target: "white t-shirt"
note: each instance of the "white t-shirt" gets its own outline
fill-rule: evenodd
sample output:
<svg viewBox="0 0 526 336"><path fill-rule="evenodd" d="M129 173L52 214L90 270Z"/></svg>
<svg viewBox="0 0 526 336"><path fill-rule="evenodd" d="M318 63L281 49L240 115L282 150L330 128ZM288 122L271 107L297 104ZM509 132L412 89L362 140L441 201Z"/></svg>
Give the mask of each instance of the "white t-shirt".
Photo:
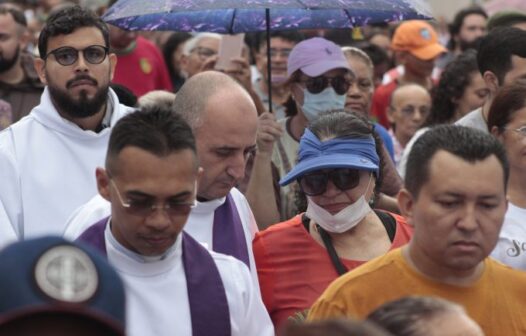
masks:
<svg viewBox="0 0 526 336"><path fill-rule="evenodd" d="M526 209L518 207L508 202L508 209L505 216L504 223L502 227L497 245L491 254L491 257L514 268L519 269L526 270Z"/></svg>

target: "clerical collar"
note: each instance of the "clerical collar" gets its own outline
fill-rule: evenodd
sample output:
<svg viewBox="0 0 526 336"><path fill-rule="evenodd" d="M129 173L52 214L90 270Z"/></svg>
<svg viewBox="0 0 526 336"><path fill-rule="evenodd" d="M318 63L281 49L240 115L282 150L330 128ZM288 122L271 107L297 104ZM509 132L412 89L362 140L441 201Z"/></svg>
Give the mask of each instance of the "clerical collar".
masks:
<svg viewBox="0 0 526 336"><path fill-rule="evenodd" d="M109 219L109 225L107 225L105 232L105 238L114 249L128 257L137 262L146 264L149 263L153 263L164 260L169 256L176 250L177 242L180 238L181 234L175 243L166 251L162 255L154 256L145 256L134 252L125 247L120 243L116 239L111 231L111 219Z"/></svg>

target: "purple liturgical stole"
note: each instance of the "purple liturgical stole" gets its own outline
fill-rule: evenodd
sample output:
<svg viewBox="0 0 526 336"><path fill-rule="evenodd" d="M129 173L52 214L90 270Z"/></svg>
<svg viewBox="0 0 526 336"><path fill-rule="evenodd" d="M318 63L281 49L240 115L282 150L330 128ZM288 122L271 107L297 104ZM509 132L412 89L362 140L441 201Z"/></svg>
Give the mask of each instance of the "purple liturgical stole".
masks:
<svg viewBox="0 0 526 336"><path fill-rule="evenodd" d="M211 255L204 247L183 231L182 242L182 254L183 264L185 271L191 316L192 336L207 336L211 335L226 336L231 336L230 314L224 286L216 265ZM84 242L94 247L105 255L107 255L104 232L109 218L105 218L90 227L79 236L76 241Z"/></svg>
<svg viewBox="0 0 526 336"><path fill-rule="evenodd" d="M215 210L213 226L213 250L216 252L232 256L246 264L250 270L250 265L247 245L241 220L235 203L230 193L227 194L225 202Z"/></svg>

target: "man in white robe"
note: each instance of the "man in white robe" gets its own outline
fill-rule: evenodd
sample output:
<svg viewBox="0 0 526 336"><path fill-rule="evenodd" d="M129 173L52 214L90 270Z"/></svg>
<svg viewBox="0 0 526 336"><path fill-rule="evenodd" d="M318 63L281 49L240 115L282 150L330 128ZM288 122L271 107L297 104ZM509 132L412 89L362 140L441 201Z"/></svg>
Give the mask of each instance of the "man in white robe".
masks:
<svg viewBox="0 0 526 336"><path fill-rule="evenodd" d="M65 222L73 210L86 202L97 193L93 171L103 163L111 126L131 109L120 104L116 95L109 87L115 66L116 56L108 52L108 32L105 23L93 13L78 7L61 10L49 18L40 35L39 50L41 57L35 60L35 66L40 78L46 85L39 105L34 108L29 115L0 133L0 199L9 220L0 222L0 226L10 226L20 240L47 234L62 234ZM0 231L9 230L3 227Z"/></svg>
<svg viewBox="0 0 526 336"><path fill-rule="evenodd" d="M127 334L133 336L145 335L160 336L168 335L189 336L227 335L238 336L254 335L269 336L274 335L273 327L246 265L235 258L209 251L182 230L195 202L197 191L197 184L203 181L202 169L198 167L195 142L190 127L169 108L146 107L121 119L113 129L109 144L105 169L97 167L96 176L99 194L111 204L111 217L104 218L81 234L78 240L90 244L106 255L109 261L123 277L127 293Z"/></svg>
<svg viewBox="0 0 526 336"><path fill-rule="evenodd" d="M195 134L200 165L203 169L203 176L197 192L197 206L192 210L185 229L193 238L215 251L231 255L243 261L249 266L254 282L258 284L256 268L252 250L252 239L258 230L254 217L244 196L234 187L244 176L247 156L254 151L256 142L257 118L256 108L250 97L242 87L229 77L219 72L204 72L194 76L185 83L178 93L175 100L175 108L189 124ZM229 239L231 244L246 249L248 261L239 255L222 250L214 242L214 231L217 209L225 204L227 197L231 197L239 215L243 236L236 240L231 236L231 232L220 231L216 234ZM70 218L66 226L65 237L74 239L89 226L109 214L109 203L98 196L76 211Z"/></svg>

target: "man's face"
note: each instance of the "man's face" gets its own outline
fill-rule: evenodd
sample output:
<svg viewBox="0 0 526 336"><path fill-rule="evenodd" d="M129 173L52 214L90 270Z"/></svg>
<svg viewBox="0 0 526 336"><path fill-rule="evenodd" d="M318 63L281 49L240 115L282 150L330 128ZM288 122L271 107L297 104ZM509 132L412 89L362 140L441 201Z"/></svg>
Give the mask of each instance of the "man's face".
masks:
<svg viewBox="0 0 526 336"><path fill-rule="evenodd" d="M110 41L111 48L117 51L124 50L130 46L132 42L136 40L138 34L134 31L127 31L120 28L112 25L108 25L109 29L109 33Z"/></svg>
<svg viewBox="0 0 526 336"><path fill-rule="evenodd" d="M435 63L435 58L430 59L426 60L421 59L413 55L409 52L402 52L402 62L407 72L411 74L416 77L423 78L427 78L431 76Z"/></svg>
<svg viewBox="0 0 526 336"><path fill-rule="evenodd" d="M286 40L280 37L271 37L270 41L271 65L271 79L273 83L279 84L286 80L287 76L287 67L288 57L295 44L294 42ZM263 43L256 57L257 67L263 78L266 82L268 75L267 68L267 48L266 43Z"/></svg>
<svg viewBox="0 0 526 336"><path fill-rule="evenodd" d="M399 204L403 214L414 228L414 234L409 246L410 255L418 269L423 272L445 277L475 270L476 266L492 251L496 244L507 207L503 168L494 154L481 161L469 162L448 152L441 150L436 153L429 163L429 175L427 181L421 188L417 198L404 189L399 194Z"/></svg>
<svg viewBox="0 0 526 336"><path fill-rule="evenodd" d="M388 115L388 119L394 126L395 135L402 145L405 145L422 125L427 117L431 107L431 98L429 94L425 89L414 85L400 88L394 93Z"/></svg>
<svg viewBox="0 0 526 336"><path fill-rule="evenodd" d="M503 81L502 86L511 84L517 82L526 83L526 59L512 54L511 59L511 68L506 74Z"/></svg>
<svg viewBox="0 0 526 336"><path fill-rule="evenodd" d="M454 37L461 50L463 51L471 47L475 47L472 43L479 38L487 34L486 27L486 19L484 16L477 14L470 14L465 17L459 31L458 35Z"/></svg>
<svg viewBox="0 0 526 336"><path fill-rule="evenodd" d="M181 62L181 66L182 70L186 73L188 78L200 72L203 65L209 57L216 55L218 53L219 47L221 40L216 38L206 37L202 37L196 44L194 48L190 51L189 55L183 55Z"/></svg>
<svg viewBox="0 0 526 336"><path fill-rule="evenodd" d="M0 15L0 74L10 70L18 62L21 43L21 38L22 36L21 31L22 27L16 23L10 14Z"/></svg>
<svg viewBox="0 0 526 336"><path fill-rule="evenodd" d="M195 153L188 149L174 152L168 155L160 157L137 147L129 146L122 150L110 165L112 171L97 170L97 181L100 194L110 202L112 210L111 230L117 241L130 250L145 256L156 256L161 255L173 245L186 222L191 208L180 204L190 204L195 200L196 184L199 175ZM143 205L154 205L158 208L144 213L138 213L131 208ZM130 208L125 208L122 203L132 204ZM172 210L164 209L167 204L171 205Z"/></svg>
<svg viewBox="0 0 526 336"><path fill-rule="evenodd" d="M236 87L235 89L223 90L210 97L205 108L203 124L195 130L198 154L200 165L204 171L199 185L198 196L203 199L210 200L225 197L234 186L244 177L246 164L249 155L254 152L256 144L257 114L254 104L246 94Z"/></svg>
<svg viewBox="0 0 526 336"><path fill-rule="evenodd" d="M108 54L100 64L91 64L84 57L82 52L78 53L78 58L73 64L64 66L58 63L54 55L49 53L63 47L70 47L81 50L94 45L105 46L103 35L96 27L82 27L67 35L60 35L49 38L47 49L49 55L45 60L39 59L35 60L36 68L43 83L47 85L52 99L58 111L67 118L85 118L100 112L106 103L109 85L113 75L117 57L113 54Z"/></svg>

